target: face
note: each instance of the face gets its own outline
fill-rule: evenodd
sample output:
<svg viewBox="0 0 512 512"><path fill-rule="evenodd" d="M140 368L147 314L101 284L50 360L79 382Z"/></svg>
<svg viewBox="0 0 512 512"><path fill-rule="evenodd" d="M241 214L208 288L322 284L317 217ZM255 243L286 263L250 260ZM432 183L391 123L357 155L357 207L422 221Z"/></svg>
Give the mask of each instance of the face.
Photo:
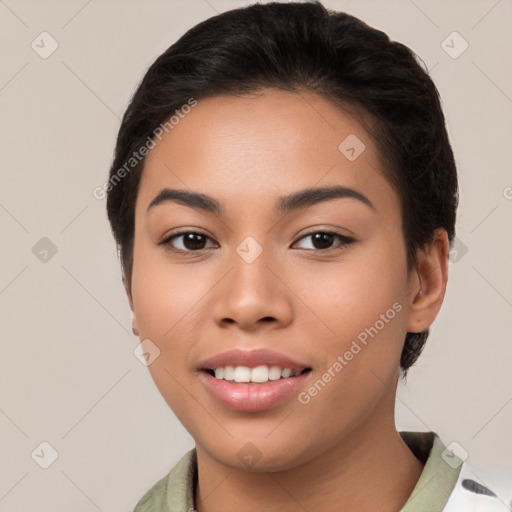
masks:
<svg viewBox="0 0 512 512"><path fill-rule="evenodd" d="M149 366L152 377L169 406L196 441L196 447L216 461L232 467L247 468L247 454L258 461L257 470L294 468L328 450L347 448L349 439L367 434L393 421L394 395L404 337L414 321L412 303L418 282L414 273L408 275L399 197L386 179L376 146L360 124L328 101L312 93L295 94L268 90L261 94L241 97L221 96L201 100L150 152L147 157L136 204L134 251L131 293L134 322L141 340L149 340L161 352ZM237 380L268 380L264 369L250 370L267 365L272 380L287 366L302 374L263 382L235 382L226 366L243 367L234 370ZM207 202L171 192L175 190L209 196ZM213 377L213 368L222 366L226 379ZM312 196L304 192L313 189L326 189ZM240 350L225 359L223 353Z"/></svg>

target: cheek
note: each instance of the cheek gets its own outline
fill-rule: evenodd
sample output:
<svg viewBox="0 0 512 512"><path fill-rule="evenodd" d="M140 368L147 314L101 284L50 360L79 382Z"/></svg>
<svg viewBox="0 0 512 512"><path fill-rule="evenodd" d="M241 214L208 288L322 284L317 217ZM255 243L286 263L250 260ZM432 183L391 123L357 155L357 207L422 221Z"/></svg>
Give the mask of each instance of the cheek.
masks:
<svg viewBox="0 0 512 512"><path fill-rule="evenodd" d="M322 332L329 339L344 342L353 339L376 323L381 334L402 331L405 320L398 310L405 311L405 295L407 291L407 283L404 258L391 247L383 245L371 244L376 247L369 247L344 261L328 264L311 264L310 268L301 268L293 272L296 289L301 289L301 296L323 325Z"/></svg>
<svg viewBox="0 0 512 512"><path fill-rule="evenodd" d="M198 279L198 274L193 265L170 265L168 260L160 254L160 249L141 247L135 249L132 279L132 287L137 323L141 340L150 339L160 350L159 355L148 367L153 380L171 409L187 428L194 428L187 423L190 417L201 415L201 411L193 409L189 393L195 391L190 389L189 374L190 353L196 340L200 339L201 306L205 293L205 279Z"/></svg>
<svg viewBox="0 0 512 512"><path fill-rule="evenodd" d="M140 338L150 340L160 349L160 356L148 367L158 387L172 390L178 385L173 378L181 382L188 368L189 354L193 348L194 340L199 339L199 330L200 319L198 315L201 305L201 298L206 294L204 281L198 280L194 265L171 265L161 248L143 247L135 246L132 280L132 289L135 312Z"/></svg>
<svg viewBox="0 0 512 512"><path fill-rule="evenodd" d="M358 253L358 257L349 258L338 264L319 266L315 272L296 272L302 282L300 287L310 309L320 318L318 335L315 339L315 349L321 356L321 367L317 373L317 383L308 395L315 398L316 405L320 410L332 408L332 401L339 402L341 417L349 404L355 418L365 413L371 403L376 403L393 383L397 373L407 325L406 305L407 283L405 248L399 245L400 240L390 244L381 239L370 244ZM330 390L324 393L324 387Z"/></svg>
<svg viewBox="0 0 512 512"><path fill-rule="evenodd" d="M336 426L355 424L370 413L381 400L386 400L396 378L406 329L406 282L405 261L391 249L381 246L379 251L372 252L372 257L349 262L345 264L328 266L312 280L312 275L303 278L302 288L310 309L319 313L321 333L315 340L315 350L321 359L321 367L317 368L315 378L302 396L300 402L308 411L327 411ZM335 429L330 431L335 436Z"/></svg>
<svg viewBox="0 0 512 512"><path fill-rule="evenodd" d="M132 285L136 317L141 334L150 338L163 339L172 338L173 332L182 328L183 323L187 322L187 315L193 314L194 305L200 300L201 291L204 295L204 286L193 277L198 273L193 271L194 265L171 265L165 254L165 249L152 247L148 241L135 246Z"/></svg>

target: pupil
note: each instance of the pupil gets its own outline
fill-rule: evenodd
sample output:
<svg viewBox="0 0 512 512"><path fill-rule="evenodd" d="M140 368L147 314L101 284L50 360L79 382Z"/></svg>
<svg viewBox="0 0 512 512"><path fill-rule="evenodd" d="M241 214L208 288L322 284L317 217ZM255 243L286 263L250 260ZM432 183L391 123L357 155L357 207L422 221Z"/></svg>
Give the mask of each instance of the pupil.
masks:
<svg viewBox="0 0 512 512"><path fill-rule="evenodd" d="M313 235L313 244L317 249L328 248L332 245L333 237L334 235L327 233L317 233Z"/></svg>
<svg viewBox="0 0 512 512"><path fill-rule="evenodd" d="M194 250L202 249L204 244L204 239L203 235L195 233L189 233L184 236L184 244L187 249L192 250L196 249Z"/></svg>

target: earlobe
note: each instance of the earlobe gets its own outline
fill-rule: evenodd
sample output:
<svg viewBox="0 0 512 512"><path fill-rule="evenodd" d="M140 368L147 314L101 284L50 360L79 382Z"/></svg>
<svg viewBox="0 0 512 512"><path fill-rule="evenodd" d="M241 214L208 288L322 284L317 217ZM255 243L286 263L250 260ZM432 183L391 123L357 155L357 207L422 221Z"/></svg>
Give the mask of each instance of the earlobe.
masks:
<svg viewBox="0 0 512 512"><path fill-rule="evenodd" d="M139 330L138 330L136 317L134 312L132 308L132 331L134 335L138 336L139 334Z"/></svg>
<svg viewBox="0 0 512 512"><path fill-rule="evenodd" d="M417 258L418 262L413 282L410 288L410 302L409 311L408 332L417 333L424 331L433 323L442 305L446 289L448 274L448 265L449 245L447 232L440 228L435 231L432 241L425 248L418 251Z"/></svg>

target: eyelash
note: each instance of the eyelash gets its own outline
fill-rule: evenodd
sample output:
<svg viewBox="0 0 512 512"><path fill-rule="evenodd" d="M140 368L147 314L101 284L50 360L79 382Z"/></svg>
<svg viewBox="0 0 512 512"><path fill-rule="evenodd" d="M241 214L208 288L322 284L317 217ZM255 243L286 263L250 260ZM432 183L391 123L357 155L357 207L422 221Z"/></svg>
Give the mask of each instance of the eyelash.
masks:
<svg viewBox="0 0 512 512"><path fill-rule="evenodd" d="M298 239L296 243L304 239L312 236L318 234L332 235L338 238L342 242L338 248L316 249L302 249L307 251L325 253L344 248L355 242L355 239L340 234L335 232L318 230L319 231L313 231L304 235ZM189 234L201 235L209 240L212 239L203 233L194 231L180 231L182 232L175 233L165 238L165 239L158 243L159 246L166 246L166 249L172 252L184 255L185 254L189 254L200 253L209 249L187 250L183 250L170 247L170 242L174 239Z"/></svg>

